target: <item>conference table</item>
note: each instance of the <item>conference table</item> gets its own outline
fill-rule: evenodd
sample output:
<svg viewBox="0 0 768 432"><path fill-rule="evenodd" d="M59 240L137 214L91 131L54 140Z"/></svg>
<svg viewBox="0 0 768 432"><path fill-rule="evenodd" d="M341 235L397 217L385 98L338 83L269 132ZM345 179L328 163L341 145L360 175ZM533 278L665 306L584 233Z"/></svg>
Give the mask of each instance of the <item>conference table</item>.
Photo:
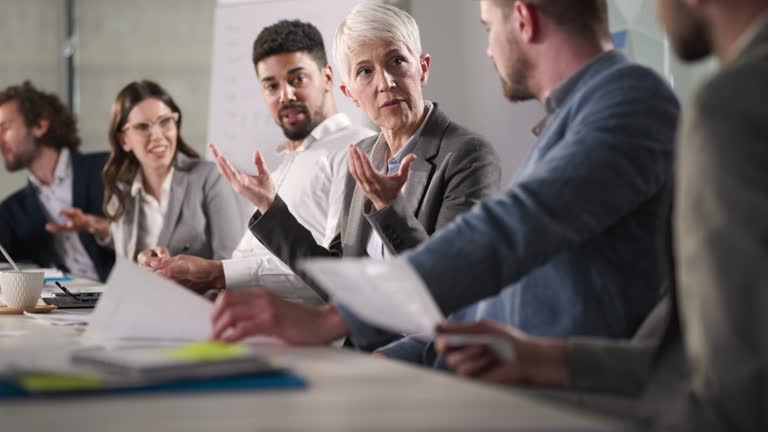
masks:
<svg viewBox="0 0 768 432"><path fill-rule="evenodd" d="M470 381L444 373L346 349L331 347L309 348L265 346L258 349L266 356L289 367L308 382L308 387L298 390L271 390L223 393L151 394L109 395L0 400L0 429L4 431L143 431L307 431L501 431L516 430L535 431L604 431L633 430L633 423L545 400L526 389L514 389ZM81 345L82 326L64 327L54 326L27 316L0 316L0 356L22 351L38 353L29 361L68 361L65 357L55 360L68 347Z"/></svg>

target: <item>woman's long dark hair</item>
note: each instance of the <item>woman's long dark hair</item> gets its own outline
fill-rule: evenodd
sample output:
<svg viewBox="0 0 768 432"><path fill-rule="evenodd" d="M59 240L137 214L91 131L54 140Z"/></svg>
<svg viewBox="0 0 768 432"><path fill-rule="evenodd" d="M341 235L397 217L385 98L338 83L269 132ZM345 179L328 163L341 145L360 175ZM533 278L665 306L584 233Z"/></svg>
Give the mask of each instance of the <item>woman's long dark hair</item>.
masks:
<svg viewBox="0 0 768 432"><path fill-rule="evenodd" d="M145 80L130 83L119 92L112 106L111 119L109 131L109 139L111 147L111 154L104 168L103 175L105 189L103 211L110 221L115 221L121 218L124 213L129 191L118 187L120 183L131 184L140 168L138 160L132 152L125 151L121 145L119 138L125 126L130 112L139 103L150 98L158 99L179 116L177 123L177 142L175 158L179 151L192 158L199 158L198 154L185 142L181 135L182 115L181 111L172 98L162 87L152 81ZM118 205L113 208L109 205L114 196Z"/></svg>

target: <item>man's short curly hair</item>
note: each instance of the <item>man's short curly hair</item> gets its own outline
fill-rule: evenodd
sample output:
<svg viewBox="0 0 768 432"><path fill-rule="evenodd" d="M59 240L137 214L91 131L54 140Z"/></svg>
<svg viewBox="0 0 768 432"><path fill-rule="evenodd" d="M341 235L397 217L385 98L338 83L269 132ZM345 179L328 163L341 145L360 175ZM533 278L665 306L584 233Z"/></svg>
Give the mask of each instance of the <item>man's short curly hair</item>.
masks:
<svg viewBox="0 0 768 432"><path fill-rule="evenodd" d="M76 149L81 144L75 117L56 95L38 90L30 81L25 81L20 85L11 86L0 91L0 105L13 101L17 102L19 111L28 129L38 126L41 120L46 120L50 123L45 134L37 140L41 144L59 150L63 148Z"/></svg>
<svg viewBox="0 0 768 432"><path fill-rule="evenodd" d="M320 68L325 67L328 63L322 35L316 27L310 23L297 20L282 20L272 25L264 28L258 35L253 46L252 60L255 67L265 58L275 55L303 51L312 56Z"/></svg>

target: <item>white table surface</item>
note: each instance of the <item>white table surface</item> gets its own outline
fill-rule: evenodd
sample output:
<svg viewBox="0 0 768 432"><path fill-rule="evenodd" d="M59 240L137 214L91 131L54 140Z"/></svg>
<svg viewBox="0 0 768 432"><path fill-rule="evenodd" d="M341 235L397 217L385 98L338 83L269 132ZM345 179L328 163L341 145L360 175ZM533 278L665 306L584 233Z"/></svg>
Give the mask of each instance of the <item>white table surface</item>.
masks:
<svg viewBox="0 0 768 432"><path fill-rule="evenodd" d="M0 400L0 431L116 431L293 431L480 431L533 430L556 431L614 431L631 429L631 424L535 398L524 389L503 388L469 381L446 374L352 351L333 348L263 348L266 354L290 367L310 383L305 390L260 391L229 393L79 397L27 400ZM80 328L54 327L24 316L0 316L0 356L19 351L20 347L45 346L37 353L47 361L58 352L55 347L79 345Z"/></svg>

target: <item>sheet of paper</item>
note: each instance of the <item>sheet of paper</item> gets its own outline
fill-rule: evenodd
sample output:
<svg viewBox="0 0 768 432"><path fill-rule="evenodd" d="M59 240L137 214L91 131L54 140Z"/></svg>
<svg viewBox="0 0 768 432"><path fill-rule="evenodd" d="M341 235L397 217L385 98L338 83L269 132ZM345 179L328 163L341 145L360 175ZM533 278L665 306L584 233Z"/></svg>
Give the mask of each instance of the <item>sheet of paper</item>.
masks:
<svg viewBox="0 0 768 432"><path fill-rule="evenodd" d="M44 278L49 279L57 279L64 278L65 276L64 272L56 268L41 268L35 270L39 271L43 271L44 273Z"/></svg>
<svg viewBox="0 0 768 432"><path fill-rule="evenodd" d="M143 269L128 260L118 258L100 299L90 318L89 326L84 335L86 338L105 343L126 339L153 339L181 341L203 340L208 338L211 332L210 318L213 305L209 300L171 281Z"/></svg>
<svg viewBox="0 0 768 432"><path fill-rule="evenodd" d="M128 260L118 258L95 309L89 317L89 325L83 336L86 340L111 347L136 345L145 346L172 345L207 339L212 331L210 319L214 305L209 300L169 280L141 268ZM245 343L257 345L272 344L281 344L281 340L264 336L246 338Z"/></svg>
<svg viewBox="0 0 768 432"><path fill-rule="evenodd" d="M436 325L445 319L423 281L406 260L402 258L386 261L367 258L355 258L335 259L321 258L305 260L301 264L302 269L337 301L344 305L365 321L393 332L430 337L434 336Z"/></svg>
<svg viewBox="0 0 768 432"><path fill-rule="evenodd" d="M24 314L51 325L62 326L88 324L90 320L91 312L64 310L57 310L52 312L43 314L37 313L24 312Z"/></svg>

